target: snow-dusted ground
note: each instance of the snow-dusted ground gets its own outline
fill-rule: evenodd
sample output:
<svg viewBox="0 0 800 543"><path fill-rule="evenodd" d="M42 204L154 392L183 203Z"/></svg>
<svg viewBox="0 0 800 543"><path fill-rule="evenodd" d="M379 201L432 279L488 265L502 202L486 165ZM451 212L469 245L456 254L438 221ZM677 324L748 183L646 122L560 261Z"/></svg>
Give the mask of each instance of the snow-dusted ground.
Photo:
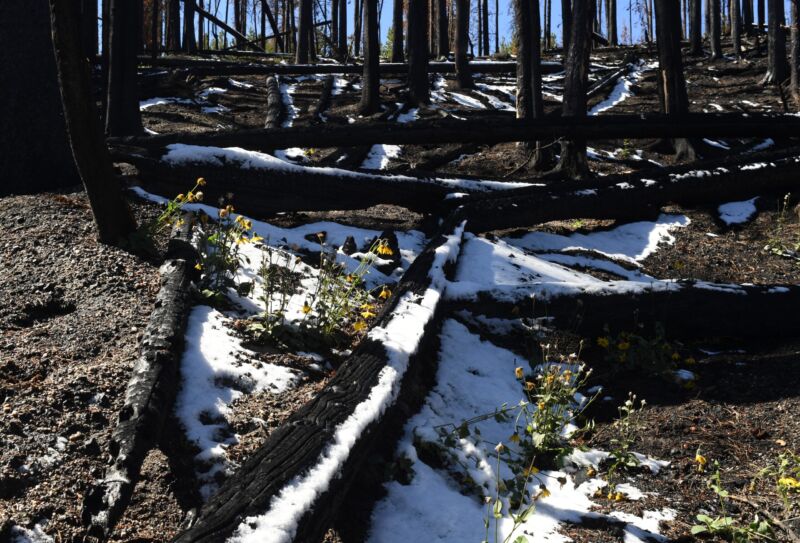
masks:
<svg viewBox="0 0 800 543"><path fill-rule="evenodd" d="M654 69L655 65L646 63L641 59L626 76L621 77L607 98L593 107L588 113L590 116L597 115L610 109L616 106L624 101L632 95L632 88L642 77L644 72L649 70Z"/></svg>
<svg viewBox="0 0 800 543"><path fill-rule="evenodd" d="M453 450L459 465L453 472L433 468L420 459L418 445L425 442L441 443L440 428L493 412L505 404L513 405L525 397L514 368L521 365L517 355L480 339L461 324L451 320L443 325L436 385L429 394L420 412L408 422L397 453L410 462L413 477L407 486L394 481L386 484L387 496L378 503L373 513L369 539L371 543L404 543L410 541L443 542L477 541L484 538L487 507L478 496L462 493L458 481L467 476L485 489L485 495L494 497L498 465L494 447L499 441L512 448L516 447L509 439L515 431L515 419L503 421L490 418L477 424L480 434L457 439ZM578 467L597 464L603 458L603 454L578 454L577 466L558 471L540 472L529 484L531 494L538 494L544 484L551 495L539 499L532 515L514 532L515 536L526 535L531 543L558 543L570 540L558 531L563 522L579 522L583 516L603 516L591 511L595 505L591 497L608 483L600 478L590 478L577 485L573 477ZM673 518L674 513L667 509L660 511L646 511L640 516L612 512L612 517L628 523L624 530L626 542L642 541L647 537L656 537L659 521ZM500 522L498 541L503 541L513 529L513 521L506 515ZM644 495L630 483L617 488L632 500L641 499ZM503 459L499 464L500 476L505 479L512 475L508 466ZM490 532L495 533L493 518Z"/></svg>
<svg viewBox="0 0 800 543"><path fill-rule="evenodd" d="M758 197L755 197L748 200L732 202L723 204L718 207L718 211L720 215L720 219L727 225L740 224L747 222L755 215L757 210L755 204Z"/></svg>

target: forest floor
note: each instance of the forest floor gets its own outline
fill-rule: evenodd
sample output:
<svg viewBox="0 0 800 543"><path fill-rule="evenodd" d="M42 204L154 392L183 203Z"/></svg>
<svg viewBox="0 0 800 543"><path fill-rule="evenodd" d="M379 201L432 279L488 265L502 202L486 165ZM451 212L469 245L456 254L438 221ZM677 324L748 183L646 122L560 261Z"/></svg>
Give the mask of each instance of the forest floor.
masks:
<svg viewBox="0 0 800 543"><path fill-rule="evenodd" d="M108 441L158 288L158 255L146 257L97 244L92 233L91 213L82 192L0 198L0 266L4 273L0 296L0 540L74 542L88 540L79 515L84 493L104 471ZM729 501L726 513L746 525L755 514L779 517L785 513L772 476L756 477L763 469L775 466L779 453L800 453L800 340L745 342L737 338L707 338L690 342L633 329L629 331L679 355L675 366L690 372L690 379L659 378L642 368L621 372L614 365L616 337L607 349L570 331L552 332L532 342L551 343L566 355L585 339L584 360L595 372L589 384L603 386L603 399L591 407L596 426L582 441L590 449L611 450L618 436L617 407L631 390L649 405L633 419L632 450L665 463L658 473L639 468L617 476L618 482L635 488L621 501L593 495L592 511L607 515L598 521L563 521L557 531L580 543L653 541L658 531L671 541L695 541L689 532L698 513L725 516L707 483L718 461L722 485L742 501ZM648 279L697 279L716 283L800 284L800 221L781 195L752 195L755 199L720 208L664 207L660 219L629 225L586 219L548 223L522 232L495 232L483 239L510 242L529 232L552 234L570 242L558 248L526 249L526 255L558 263L605 282L628 277L629 272ZM304 353L261 352L241 362L252 369L279 368L285 378L249 392L217 384L228 405L223 417L232 438L215 436L228 450L211 478L191 459L199 451L191 424L176 410L160 446L148 455L131 504L112 536L113 541L166 541L176 534L209 491L249 455L291 412L318 392L335 370L335 360ZM261 127L267 100L262 77L238 77L164 81L141 102L145 127L154 133ZM299 164L396 171L433 171L535 182L534 173L524 166L530 155L515 144L488 146L375 146L356 149L286 149L275 155ZM383 80L382 97L387 109L372 118L358 118L359 77L337 77L332 105L324 122L341 124L397 122L446 116L499 118L513 116L514 77L480 77L475 91L452 91L446 78L432 77L433 106L419 110L406 107L402 80ZM323 228L334 245L350 234L363 241L387 229L399 234L400 247L410 262L428 235L428 217L392 206L377 206L368 210L292 213L260 218L257 226L299 242ZM765 56L748 55L745 62L688 60L686 72L693 111L781 112L785 106L776 89L757 84L765 69ZM636 58L631 72L610 91L590 100L594 112L634 113L658 110L653 54L640 49L596 57L596 78L620 65L626 54ZM672 156L656 153L645 140L592 142L592 169L599 175L657 169L672 164ZM470 330L470 339L497 356L530 357L531 336L510 324L478 333L465 317L454 316L453 330ZM290 113L287 124L306 125L322 85L320 77L280 78ZM706 142L701 149L705 157L736 157L765 150L796 149L791 142L738 139ZM381 528L404 520L402 511L380 517L381 506L375 516L360 518L361 530L331 531L327 540L355 542L347 533L371 533L371 542L392 541ZM554 76L544 79L548 111L559 109L560 79ZM159 207L131 195L138 221L152 220ZM211 313L223 330L234 327L238 316ZM379 503L397 504L398 489L389 485ZM642 519L651 521L643 533L629 529ZM698 450L709 462L704 468L695 461ZM451 541L447 533L428 540ZM616 232L607 246L601 237ZM631 524L626 526L609 521L615 517ZM498 344L488 348L478 337ZM794 530L800 532L795 511Z"/></svg>

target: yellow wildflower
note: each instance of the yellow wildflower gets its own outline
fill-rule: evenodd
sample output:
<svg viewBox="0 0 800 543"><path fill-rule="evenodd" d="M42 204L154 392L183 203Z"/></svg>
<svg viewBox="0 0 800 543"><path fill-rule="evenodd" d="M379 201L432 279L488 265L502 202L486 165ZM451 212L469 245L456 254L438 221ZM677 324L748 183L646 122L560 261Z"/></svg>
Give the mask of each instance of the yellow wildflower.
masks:
<svg viewBox="0 0 800 543"><path fill-rule="evenodd" d="M600 347L604 348L608 348L610 343L608 338L606 337L600 337L597 339L597 343Z"/></svg>
<svg viewBox="0 0 800 543"><path fill-rule="evenodd" d="M674 352L671 357L672 360L675 361L679 361L681 358L680 354L676 352Z"/></svg>
<svg viewBox="0 0 800 543"><path fill-rule="evenodd" d="M613 497L614 501L618 501L616 502L622 501L625 499L625 495L624 494L620 492L616 492Z"/></svg>
<svg viewBox="0 0 800 543"><path fill-rule="evenodd" d="M541 487L541 491L537 497L546 498L550 496L551 496L551 492L545 487L543 486Z"/></svg>
<svg viewBox="0 0 800 543"><path fill-rule="evenodd" d="M387 288L384 286L381 291L378 297L381 299L388 299L391 295L391 291Z"/></svg>
<svg viewBox="0 0 800 543"><path fill-rule="evenodd" d="M354 276L351 274L347 274L349 275L346 275L345 279L348 283L352 283L354 280Z"/></svg>
<svg viewBox="0 0 800 543"><path fill-rule="evenodd" d="M194 200L199 202L203 200L204 195L202 191L198 191L194 197L196 199Z"/></svg>
<svg viewBox="0 0 800 543"><path fill-rule="evenodd" d="M265 239L257 234L254 234L251 238L250 242L251 241L253 243L258 243L264 240Z"/></svg>
<svg viewBox="0 0 800 543"><path fill-rule="evenodd" d="M532 391L535 387L535 382L531 381L527 381L525 384L528 391Z"/></svg>
<svg viewBox="0 0 800 543"><path fill-rule="evenodd" d="M191 203L191 202L195 201L195 197L194 193L190 191L187 195L186 197L186 201Z"/></svg>
<svg viewBox="0 0 800 543"><path fill-rule="evenodd" d="M545 403L540 401L539 403L538 401L537 407L540 411L545 409Z"/></svg>
<svg viewBox="0 0 800 543"><path fill-rule="evenodd" d="M515 369L515 374L516 378L521 380L522 379L524 378L524 371L522 367L518 367L516 368Z"/></svg>
<svg viewBox="0 0 800 543"><path fill-rule="evenodd" d="M367 325L365 321L363 321L359 320L353 324L353 327L356 332L359 332L366 329Z"/></svg>
<svg viewBox="0 0 800 543"><path fill-rule="evenodd" d="M224 209L220 209L218 213L219 217L223 219L227 217L229 214L229 212L227 208L222 208Z"/></svg>
<svg viewBox="0 0 800 543"><path fill-rule="evenodd" d="M393 255L393 251L384 240L378 245L377 250L378 254L383 255L389 255L389 256Z"/></svg>
<svg viewBox="0 0 800 543"><path fill-rule="evenodd" d="M199 271L201 271L203 269L201 264L199 262L195 264L194 268Z"/></svg>
<svg viewBox="0 0 800 543"><path fill-rule="evenodd" d="M689 357L684 360L684 362L688 365L693 365L696 363L696 359L693 357Z"/></svg>
<svg viewBox="0 0 800 543"><path fill-rule="evenodd" d="M308 314L312 309L308 302L305 302L302 308L303 315L304 314Z"/></svg>
<svg viewBox="0 0 800 543"><path fill-rule="evenodd" d="M198 177L196 184L199 186L205 186L206 184L205 178L201 177L199 179Z"/></svg>
<svg viewBox="0 0 800 543"><path fill-rule="evenodd" d="M707 458L698 452L697 452L694 460L698 465L698 471L704 471L705 467L707 463Z"/></svg>
<svg viewBox="0 0 800 543"><path fill-rule="evenodd" d="M620 341L622 342L618 343L617 348L622 351L627 351L630 347L630 343L627 341Z"/></svg>
<svg viewBox="0 0 800 543"><path fill-rule="evenodd" d="M241 236L236 240L237 245L240 245L248 243L251 240L245 236Z"/></svg>
<svg viewBox="0 0 800 543"><path fill-rule="evenodd" d="M536 475L540 470L534 466L530 466L530 467L524 469L522 474L526 477L533 476L531 475Z"/></svg>
<svg viewBox="0 0 800 543"><path fill-rule="evenodd" d="M589 477L594 477L596 474L596 470L592 467L588 467L586 471L586 475Z"/></svg>
<svg viewBox="0 0 800 543"><path fill-rule="evenodd" d="M788 488L796 489L800 489L800 481L793 477L783 477L778 480L778 485Z"/></svg>
<svg viewBox="0 0 800 543"><path fill-rule="evenodd" d="M519 434L515 432L515 433L510 436L509 441L511 441L513 443L518 443L520 442L520 438Z"/></svg>
<svg viewBox="0 0 800 543"><path fill-rule="evenodd" d="M177 195L176 199L178 202L182 202L185 198L184 193L183 195L182 193Z"/></svg>

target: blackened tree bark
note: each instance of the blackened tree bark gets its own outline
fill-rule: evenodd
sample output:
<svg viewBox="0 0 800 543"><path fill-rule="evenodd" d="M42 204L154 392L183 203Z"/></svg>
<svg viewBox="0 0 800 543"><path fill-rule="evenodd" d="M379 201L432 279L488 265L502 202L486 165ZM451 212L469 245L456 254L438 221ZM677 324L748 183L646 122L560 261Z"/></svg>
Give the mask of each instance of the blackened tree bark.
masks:
<svg viewBox="0 0 800 543"><path fill-rule="evenodd" d="M194 3L191 1L184 1L184 23L183 46L185 51L189 53L194 53L197 49L197 44L195 36L195 29L194 24L195 16Z"/></svg>
<svg viewBox="0 0 800 543"><path fill-rule="evenodd" d="M363 4L364 0L354 0L353 18L354 20L354 31L353 48L354 56L359 56L361 51L360 50L362 35L362 26Z"/></svg>
<svg viewBox="0 0 800 543"><path fill-rule="evenodd" d="M470 0L455 0L456 4L455 57L455 64L457 84L460 89L472 88L474 85L468 59L467 52L469 37Z"/></svg>
<svg viewBox="0 0 800 543"><path fill-rule="evenodd" d="M786 43L785 34L782 26L782 22L784 18L783 0L769 0L768 5L768 70L765 76L762 80L762 84L782 84L787 77L789 68L787 64L786 53Z"/></svg>
<svg viewBox="0 0 800 543"><path fill-rule="evenodd" d="M108 87L106 104L106 133L110 136L136 135L143 131L139 106L137 75L137 62L136 31L132 23L135 19L135 4L129 0L111 0L111 27L109 61Z"/></svg>
<svg viewBox="0 0 800 543"><path fill-rule="evenodd" d="M340 55L347 56L348 47L347 42L348 33L347 16L347 0L339 0L339 29L338 33L339 45L338 43Z"/></svg>
<svg viewBox="0 0 800 543"><path fill-rule="evenodd" d="M180 20L180 4L179 0L168 0L167 5L167 50L174 51L179 51L181 47L180 39L181 35ZM134 3L129 0L125 3ZM129 20L127 24L131 24Z"/></svg>
<svg viewBox="0 0 800 543"><path fill-rule="evenodd" d="M82 47L84 55L90 58L94 57L98 51L98 39L97 35L98 23L97 19L98 15L98 4L96 0L81 0L80 6L81 12L80 20L82 40Z"/></svg>
<svg viewBox="0 0 800 543"><path fill-rule="evenodd" d="M46 0L0 1L0 68L7 76L6 84L0 86L0 150L0 195L35 193L53 189L78 185L80 181L74 162L68 140L59 91L51 38L48 5ZM82 58L86 58L85 53L81 51Z"/></svg>
<svg viewBox="0 0 800 543"><path fill-rule="evenodd" d="M679 0L655 0L657 41L659 60L658 90L662 113L669 115L678 115L689 113L689 103L681 56L680 17L680 7ZM685 159L694 160L696 156L693 146L685 139L675 139L672 143L677 159Z"/></svg>
<svg viewBox="0 0 800 543"><path fill-rule="evenodd" d="M606 0L607 33L607 38L611 46L618 46L617 18L617 0Z"/></svg>
<svg viewBox="0 0 800 543"><path fill-rule="evenodd" d="M83 181L97 227L99 240L104 243L121 244L136 230L136 223L123 196L121 184L114 174L110 157L103 136L91 92L89 77L89 65L82 57L77 12L74 8L75 4L66 0L50 0L51 33L65 120L75 164ZM135 10L131 2L126 3Z"/></svg>
<svg viewBox="0 0 800 543"><path fill-rule="evenodd" d="M721 36L721 9L720 0L710 0L710 35L711 57L712 60L716 60L722 58Z"/></svg>
<svg viewBox="0 0 800 543"><path fill-rule="evenodd" d="M596 0L582 0L573 3L571 17L571 28L568 51L565 62L565 77L562 113L564 117L585 117L587 113L587 97L590 50ZM554 172L569 179L583 180L591 177L587 159L585 139L562 140L560 161Z"/></svg>
<svg viewBox="0 0 800 543"><path fill-rule="evenodd" d="M449 24L447 6L447 0L436 0L437 6L437 53L439 57L448 57L450 50L449 35L448 30Z"/></svg>
<svg viewBox="0 0 800 543"><path fill-rule="evenodd" d="M791 91L793 99L800 104L800 26L800 0L791 0L791 63L790 67L791 79Z"/></svg>
<svg viewBox="0 0 800 543"><path fill-rule="evenodd" d="M308 64L309 60L310 36L309 32L313 25L313 0L300 0L299 24L297 41L296 58L296 64Z"/></svg>
<svg viewBox="0 0 800 543"><path fill-rule="evenodd" d="M339 0L331 0L331 28L330 41L333 51L332 53L334 57L339 57L338 48L338 35L339 23L338 19L339 13Z"/></svg>
<svg viewBox="0 0 800 543"><path fill-rule="evenodd" d="M736 58L739 59L741 55L741 13L739 4L740 0L730 0L731 33L733 48L733 53Z"/></svg>
<svg viewBox="0 0 800 543"><path fill-rule="evenodd" d="M757 0L758 24L758 28L762 30L764 29L767 21L766 18L766 0Z"/></svg>
<svg viewBox="0 0 800 543"><path fill-rule="evenodd" d="M742 18L742 27L744 32L748 35L752 33L753 27L753 0L743 0L741 8Z"/></svg>
<svg viewBox="0 0 800 543"><path fill-rule="evenodd" d="M517 57L517 86L516 117L522 119L541 119L544 115L544 108L542 92L541 53L541 42L539 38L541 24L538 0L515 0L514 6L518 44ZM536 141L531 165L535 169L541 169L550 160L542 152L540 142Z"/></svg>
<svg viewBox="0 0 800 543"><path fill-rule="evenodd" d="M418 105L427 104L429 100L428 67L428 38L427 34L428 24L428 0L408 0L408 59L409 71L408 80L410 99L412 103Z"/></svg>
<svg viewBox="0 0 800 543"><path fill-rule="evenodd" d="M572 17L572 13L571 0L561 0L562 11L562 45L564 58L566 58L571 35Z"/></svg>
<svg viewBox="0 0 800 543"><path fill-rule="evenodd" d="M700 56L703 54L702 39L702 0L690 0L690 54L693 56Z"/></svg>
<svg viewBox="0 0 800 543"><path fill-rule="evenodd" d="M365 29L363 33L364 41L364 66L362 86L362 94L359 110L362 115L369 115L380 110L380 100L379 93L380 81L379 66L380 48L378 32L378 0L364 0L364 17Z"/></svg>
<svg viewBox="0 0 800 543"><path fill-rule="evenodd" d="M392 54L391 61L398 63L404 62L404 0L394 0L393 11L393 35Z"/></svg>
<svg viewBox="0 0 800 543"><path fill-rule="evenodd" d="M489 23L489 15L488 0L482 0L482 22L483 28L482 32L483 46L484 55L490 55L490 49L489 42L490 44Z"/></svg>

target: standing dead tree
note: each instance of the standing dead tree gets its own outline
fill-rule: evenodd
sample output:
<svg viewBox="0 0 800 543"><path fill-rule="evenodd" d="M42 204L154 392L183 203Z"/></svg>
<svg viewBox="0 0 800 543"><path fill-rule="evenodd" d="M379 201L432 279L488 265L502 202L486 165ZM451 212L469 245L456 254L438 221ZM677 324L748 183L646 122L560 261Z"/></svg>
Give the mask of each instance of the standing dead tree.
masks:
<svg viewBox="0 0 800 543"><path fill-rule="evenodd" d="M364 64L362 82L362 94L358 112L363 115L370 115L380 110L380 98L379 94L380 84L379 62L380 58L380 46L378 32L378 0L364 0L364 15L365 29L363 33L364 47Z"/></svg>
<svg viewBox="0 0 800 543"><path fill-rule="evenodd" d="M514 7L515 11L516 29L518 42L517 61L517 85L516 116L520 119L542 119L544 115L544 106L542 92L541 53L541 42L538 38L540 34L540 15L538 1L534 0L516 0ZM533 169L540 169L546 160L542 153L540 141L536 141L532 161Z"/></svg>
<svg viewBox="0 0 800 543"><path fill-rule="evenodd" d="M710 27L710 36L711 60L722 59L721 36L721 11L720 0L710 0L709 5Z"/></svg>
<svg viewBox="0 0 800 543"><path fill-rule="evenodd" d="M124 0L111 0L111 26L106 111L106 133L111 136L135 135L143 131L139 106L137 75L137 47L136 40L137 34L133 23L135 19L135 3Z"/></svg>
<svg viewBox="0 0 800 543"><path fill-rule="evenodd" d="M404 0L394 0L393 7L393 37L391 61L394 62L404 62Z"/></svg>
<svg viewBox="0 0 800 543"><path fill-rule="evenodd" d="M702 37L702 0L690 0L690 54L693 56L703 56Z"/></svg>
<svg viewBox="0 0 800 543"><path fill-rule="evenodd" d="M565 78L562 113L564 117L585 117L587 113L587 97L590 51L596 0L574 1L571 17L571 31L568 51L565 64ZM591 176L586 153L586 140L582 138L562 140L560 161L555 169L549 173L571 179L585 179Z"/></svg>
<svg viewBox="0 0 800 543"><path fill-rule="evenodd" d="M657 41L659 56L658 90L661 109L665 115L685 115L689 110L689 102L681 55L680 18L680 7L679 0L655 0ZM696 156L693 145L686 139L672 139L672 146L678 159L694 160Z"/></svg>
<svg viewBox="0 0 800 543"><path fill-rule="evenodd" d="M768 70L761 82L764 85L780 85L785 81L789 69L786 57L786 41L782 23L784 18L783 0L769 0L768 7Z"/></svg>
<svg viewBox="0 0 800 543"><path fill-rule="evenodd" d="M455 0L456 6L455 60L455 65L457 77L457 84L460 89L472 88L474 84L473 81L468 59L467 52L469 36L470 0Z"/></svg>
<svg viewBox="0 0 800 543"><path fill-rule="evenodd" d="M92 99L89 75L89 66L82 54L75 11L72 3L66 0L50 0L50 12L52 39L56 62L60 92L69 140L76 166L85 187L98 231L98 237L101 242L115 244L123 243L136 230L136 223L123 196L120 182L114 174L111 159L104 141L95 105Z"/></svg>
<svg viewBox="0 0 800 543"><path fill-rule="evenodd" d="M429 56L427 31L428 25L428 0L408 0L408 75L409 97L412 103L416 105L427 104L429 100L428 66Z"/></svg>

